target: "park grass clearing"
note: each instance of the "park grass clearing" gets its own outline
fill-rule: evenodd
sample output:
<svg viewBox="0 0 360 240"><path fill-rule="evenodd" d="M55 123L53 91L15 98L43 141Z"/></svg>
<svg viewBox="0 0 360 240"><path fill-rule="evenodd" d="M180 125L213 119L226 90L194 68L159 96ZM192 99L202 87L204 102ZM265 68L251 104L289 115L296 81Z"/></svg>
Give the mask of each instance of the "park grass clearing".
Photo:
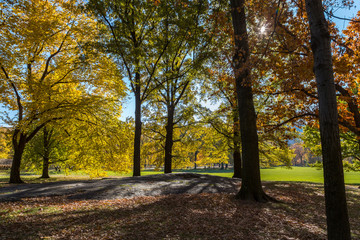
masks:
<svg viewBox="0 0 360 240"><path fill-rule="evenodd" d="M22 180L26 183L31 183L29 184L35 183L39 183L54 182L63 181L82 180L86 180L90 179L88 175L81 173L72 172L68 174L62 173L60 173L50 172L50 178L40 178L41 175L31 172L22 172L21 175ZM8 186L9 178L9 171L0 170L0 187L3 187Z"/></svg>
<svg viewBox="0 0 360 240"><path fill-rule="evenodd" d="M273 168L261 169L261 177L262 181L273 181L296 182L300 182L323 183L323 171L315 168L307 167L292 167L291 169L282 167L277 167ZM21 178L27 183L38 183L62 181L81 180L86 180L91 178L82 171L72 172L70 170L69 174L62 173L50 172L50 179L39 179L40 175L28 172L22 173ZM221 169L207 169L201 169L175 170L172 172L188 172L213 175L232 178L233 170L229 169L219 170ZM346 184L360 185L360 172L344 172ZM6 186L9 180L9 171L0 170L0 187ZM108 177L115 178L132 176L132 173L124 173L108 172ZM142 175L162 174L164 172L151 170L142 170Z"/></svg>
<svg viewBox="0 0 360 240"><path fill-rule="evenodd" d="M290 239L315 240L326 239L326 226L323 189L322 184L286 182L264 182L265 192L281 201L280 203L255 203L236 200L233 194L218 193L214 194L206 193L190 195L184 194L112 200L71 200L65 196L34 198L23 199L17 202L0 202L0 229L7 229L0 232L0 239L125 239L249 239L253 240L274 239ZM360 189L356 186L347 186L347 194L349 213L353 239L360 239Z"/></svg>
<svg viewBox="0 0 360 240"><path fill-rule="evenodd" d="M260 169L262 181L273 181L296 182L304 182L319 183L323 183L323 173L322 169L318 169L310 167L294 167L290 168L280 167L273 167L275 168ZM231 169L224 170L216 169L192 169L188 170L176 170L173 172L191 172L195 173L204 174L214 175L218 176L231 178L233 174L233 170ZM360 172L344 172L345 180L346 184L360 185ZM159 174L164 173L157 171L144 171L142 172L144 175L151 174Z"/></svg>

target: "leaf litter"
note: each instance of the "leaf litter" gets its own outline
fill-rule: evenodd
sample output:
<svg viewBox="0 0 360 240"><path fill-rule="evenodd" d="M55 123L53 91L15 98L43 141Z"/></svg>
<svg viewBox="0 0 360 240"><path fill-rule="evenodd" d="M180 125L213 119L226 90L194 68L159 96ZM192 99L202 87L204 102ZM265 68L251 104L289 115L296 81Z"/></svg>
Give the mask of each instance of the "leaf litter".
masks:
<svg viewBox="0 0 360 240"><path fill-rule="evenodd" d="M326 239L326 224L323 188L321 184L268 182L263 184L266 192L281 202L275 203L254 203L235 199L235 194L225 193L177 194L106 200L82 200L70 199L69 195L63 196L25 198L20 201L10 202L0 202L0 239L166 239L248 239L252 240L273 239L289 240L294 239L307 239L311 240ZM360 189L353 186L347 186L347 194L350 220L353 239L360 239Z"/></svg>

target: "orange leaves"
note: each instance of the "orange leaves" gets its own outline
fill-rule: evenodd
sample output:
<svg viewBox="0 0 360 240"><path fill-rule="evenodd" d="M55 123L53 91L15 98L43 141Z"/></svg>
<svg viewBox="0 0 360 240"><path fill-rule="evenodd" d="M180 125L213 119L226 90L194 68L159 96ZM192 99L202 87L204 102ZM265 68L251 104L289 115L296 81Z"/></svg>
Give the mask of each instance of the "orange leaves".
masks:
<svg viewBox="0 0 360 240"><path fill-rule="evenodd" d="M154 0L154 4L155 6L159 6L160 4L160 0Z"/></svg>

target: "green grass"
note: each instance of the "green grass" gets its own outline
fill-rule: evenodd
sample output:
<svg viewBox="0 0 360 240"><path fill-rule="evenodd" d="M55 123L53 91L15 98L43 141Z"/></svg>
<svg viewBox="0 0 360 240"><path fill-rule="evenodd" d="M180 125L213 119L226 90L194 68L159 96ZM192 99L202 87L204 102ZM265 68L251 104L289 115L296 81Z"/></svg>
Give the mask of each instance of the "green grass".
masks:
<svg viewBox="0 0 360 240"><path fill-rule="evenodd" d="M50 178L44 179L40 178L41 174L40 174L33 172L21 172L21 179L27 183L37 183L54 182L63 181L80 180L84 180L89 179L89 176L81 172L69 172L69 174L66 174L63 172L58 173L54 171L49 171ZM8 170L0 170L0 187L2 187L6 186L9 181L10 171Z"/></svg>
<svg viewBox="0 0 360 240"><path fill-rule="evenodd" d="M264 181L274 181L297 182L304 182L323 183L323 174L322 170L317 170L316 168L304 167L293 167L290 169L279 167L274 168L261 169L261 179ZM35 183L50 182L65 180L81 180L88 179L90 178L83 173L79 172L71 172L68 176L61 172L60 174L52 172L50 173L51 179L39 179L40 175L36 175L32 173L25 172L21 174L23 180L28 183ZM221 170L219 169L190 169L188 170L174 170L174 172L190 172L202 174L217 175L215 176L227 177L231 178L233 174L232 169ZM360 185L360 172L345 172L345 180L346 184L351 184ZM0 171L0 187L5 185L9 180L9 171ZM124 173L108 172L109 177L125 177L132 176L132 173ZM142 170L142 175L162 174L162 171Z"/></svg>
<svg viewBox="0 0 360 240"><path fill-rule="evenodd" d="M306 182L323 183L323 170L321 169L319 170L315 168L307 167L294 167L291 169L282 168L262 169L261 174L262 180L267 181L287 181ZM345 184L360 184L360 172L344 172L345 180Z"/></svg>
<svg viewBox="0 0 360 240"><path fill-rule="evenodd" d="M323 183L323 173L322 169L319 170L315 168L307 167L292 167L291 169L280 167L273 168L261 169L261 179L264 181L273 181L300 182L304 182ZM211 169L198 169L196 170L192 169L190 170L176 170L173 172L193 172L202 174L217 175L215 176L227 177L231 178L233 174L232 169L227 170ZM360 185L360 172L344 172L346 184L353 184ZM154 174L158 174L163 172L153 171L142 171L143 175Z"/></svg>

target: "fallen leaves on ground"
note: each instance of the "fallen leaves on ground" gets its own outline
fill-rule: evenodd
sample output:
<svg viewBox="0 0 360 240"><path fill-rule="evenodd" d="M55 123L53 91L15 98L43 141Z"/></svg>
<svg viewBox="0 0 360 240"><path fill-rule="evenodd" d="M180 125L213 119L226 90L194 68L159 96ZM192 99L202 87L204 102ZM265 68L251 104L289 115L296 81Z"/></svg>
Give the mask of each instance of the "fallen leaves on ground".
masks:
<svg viewBox="0 0 360 240"><path fill-rule="evenodd" d="M277 199L281 203L256 203L236 200L233 194L217 194L175 195L152 197L140 197L129 199L107 200L69 200L67 196L57 197L29 198L16 202L0 202L0 239L246 239L250 240L275 239L307 239L311 240L326 239L326 226L325 221L323 189L322 185L305 183L288 183L270 182L264 184L264 188L267 193ZM353 239L360 239L360 189L349 185L347 188L350 220L352 229Z"/></svg>

